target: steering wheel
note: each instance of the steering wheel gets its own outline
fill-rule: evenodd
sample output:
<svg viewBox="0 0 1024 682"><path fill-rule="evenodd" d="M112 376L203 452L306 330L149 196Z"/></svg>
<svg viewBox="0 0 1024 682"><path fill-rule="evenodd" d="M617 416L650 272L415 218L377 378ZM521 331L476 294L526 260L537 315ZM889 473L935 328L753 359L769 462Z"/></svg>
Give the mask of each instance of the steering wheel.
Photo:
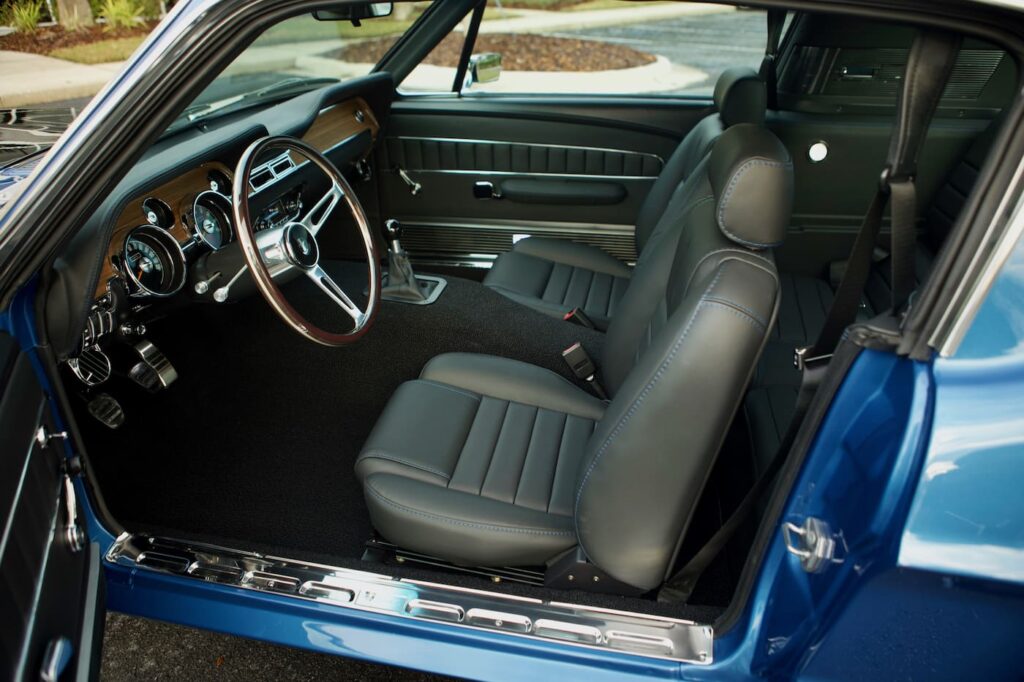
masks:
<svg viewBox="0 0 1024 682"><path fill-rule="evenodd" d="M356 341L367 332L375 318L379 306L381 279L379 257L364 210L342 173L319 152L304 142L289 136L269 136L256 141L248 147L241 157L236 168L233 187L233 215L244 258L260 292L276 313L291 327L307 339L326 346L339 347ZM270 150L286 150L298 164L297 154L320 169L330 180L330 188L304 215L281 227L256 232L250 215L249 200L251 190L250 177L258 162L267 159ZM368 301L366 310L361 310L319 264L319 250L316 237L332 212L343 199L360 231L368 263ZM273 276L293 268L298 269L315 283L328 297L352 319L354 326L351 331L340 333L330 332L310 323L286 300Z"/></svg>

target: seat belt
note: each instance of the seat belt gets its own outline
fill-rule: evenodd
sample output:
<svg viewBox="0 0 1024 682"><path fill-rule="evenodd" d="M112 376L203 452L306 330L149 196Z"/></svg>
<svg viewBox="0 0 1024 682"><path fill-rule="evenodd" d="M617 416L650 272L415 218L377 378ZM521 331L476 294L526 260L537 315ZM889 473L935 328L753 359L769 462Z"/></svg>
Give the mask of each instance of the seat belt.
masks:
<svg viewBox="0 0 1024 682"><path fill-rule="evenodd" d="M801 384L790 423L771 461L725 523L683 567L666 581L658 593L658 602L684 602L689 599L701 575L754 510L762 494L771 484L787 457L845 328L855 321L858 308L871 268L875 243L887 202L892 200L892 314L898 314L905 305L914 286L914 251L916 239L916 194L914 186L918 158L930 123L956 61L962 37L929 28L919 33L909 53L886 165L874 198L863 221L825 324L813 346L797 349L795 361L801 373Z"/></svg>
<svg viewBox="0 0 1024 682"><path fill-rule="evenodd" d="M774 9L769 9L766 14L767 28L767 37L765 53L759 71L759 75L766 85L767 109L777 109L777 60L783 31L787 14L786 10Z"/></svg>

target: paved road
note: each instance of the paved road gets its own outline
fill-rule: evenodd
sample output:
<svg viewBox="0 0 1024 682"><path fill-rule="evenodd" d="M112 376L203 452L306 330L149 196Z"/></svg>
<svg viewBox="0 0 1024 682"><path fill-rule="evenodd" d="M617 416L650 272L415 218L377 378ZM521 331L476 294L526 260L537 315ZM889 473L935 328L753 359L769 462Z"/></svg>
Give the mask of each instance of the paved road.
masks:
<svg viewBox="0 0 1024 682"><path fill-rule="evenodd" d="M103 682L147 680L209 680L250 682L256 680L294 681L305 680L398 680L402 682L432 682L446 679L418 672L303 651L117 614L110 614L107 619L101 675Z"/></svg>
<svg viewBox="0 0 1024 682"><path fill-rule="evenodd" d="M743 65L758 68L764 54L766 39L766 21L764 13L759 11L737 11L663 20L650 23L641 23L557 33L561 36L620 43L638 50L665 57L674 63L696 67L709 75L704 81L679 90L678 94L710 94L718 75L726 68Z"/></svg>

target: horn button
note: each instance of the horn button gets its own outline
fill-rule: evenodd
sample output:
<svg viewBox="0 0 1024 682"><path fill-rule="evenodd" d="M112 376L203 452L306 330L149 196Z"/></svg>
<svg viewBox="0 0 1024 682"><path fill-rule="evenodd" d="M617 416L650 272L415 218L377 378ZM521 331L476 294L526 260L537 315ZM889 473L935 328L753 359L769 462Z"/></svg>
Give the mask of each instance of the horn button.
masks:
<svg viewBox="0 0 1024 682"><path fill-rule="evenodd" d="M284 237L284 245L288 260L295 265L306 269L310 269L317 265L319 255L318 246L315 238L306 227L298 223L292 223L286 229Z"/></svg>

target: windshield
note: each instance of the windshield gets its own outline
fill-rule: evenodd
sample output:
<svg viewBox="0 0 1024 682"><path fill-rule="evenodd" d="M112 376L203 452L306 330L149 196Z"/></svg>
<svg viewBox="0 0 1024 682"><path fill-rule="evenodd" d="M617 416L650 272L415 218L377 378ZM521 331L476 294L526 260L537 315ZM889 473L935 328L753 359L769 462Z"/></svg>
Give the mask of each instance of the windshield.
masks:
<svg viewBox="0 0 1024 682"><path fill-rule="evenodd" d="M329 84L369 74L380 55L379 42L393 44L430 3L396 3L392 16L362 20L359 27L348 21L321 21L311 15L303 15L286 20L270 28L247 48L184 110L170 127L170 132L200 120L213 118L219 115L287 98ZM371 41L376 49L371 51L360 47Z"/></svg>

